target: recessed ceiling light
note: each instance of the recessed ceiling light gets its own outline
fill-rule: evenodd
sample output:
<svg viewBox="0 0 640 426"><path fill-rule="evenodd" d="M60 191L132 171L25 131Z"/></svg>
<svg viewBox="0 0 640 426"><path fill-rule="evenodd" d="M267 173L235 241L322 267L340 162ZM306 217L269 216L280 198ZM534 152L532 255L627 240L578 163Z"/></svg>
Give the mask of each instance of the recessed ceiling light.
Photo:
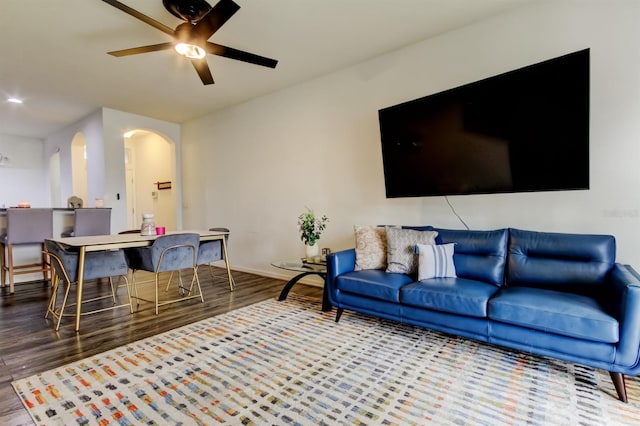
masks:
<svg viewBox="0 0 640 426"><path fill-rule="evenodd" d="M13 97L9 97L8 99L7 97L7 102L18 104L22 104L23 102L23 100L18 98Z"/></svg>

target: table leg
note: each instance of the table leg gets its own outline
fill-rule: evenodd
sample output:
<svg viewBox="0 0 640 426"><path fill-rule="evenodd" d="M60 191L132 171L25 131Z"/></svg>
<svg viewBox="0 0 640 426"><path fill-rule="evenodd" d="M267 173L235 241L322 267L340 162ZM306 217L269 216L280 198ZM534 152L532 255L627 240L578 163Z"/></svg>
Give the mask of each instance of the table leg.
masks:
<svg viewBox="0 0 640 426"><path fill-rule="evenodd" d="M226 237L221 238L222 246L222 247L228 278L231 291L235 291L235 283L231 274L231 272L228 257L226 242Z"/></svg>
<svg viewBox="0 0 640 426"><path fill-rule="evenodd" d="M277 301L284 301L288 296L288 294L291 289L299 280L308 275L317 275L321 277L326 282L326 278L326 274L313 271L304 272L297 275L288 281L287 283L283 288ZM331 311L332 307L329 301L327 292L326 291L326 283L323 287L322 310L324 312Z"/></svg>
<svg viewBox="0 0 640 426"><path fill-rule="evenodd" d="M78 332L80 327L80 322L82 310L82 305L83 285L84 277L85 257L86 249L84 245L80 249L79 254L77 276L77 285L76 308L75 331Z"/></svg>

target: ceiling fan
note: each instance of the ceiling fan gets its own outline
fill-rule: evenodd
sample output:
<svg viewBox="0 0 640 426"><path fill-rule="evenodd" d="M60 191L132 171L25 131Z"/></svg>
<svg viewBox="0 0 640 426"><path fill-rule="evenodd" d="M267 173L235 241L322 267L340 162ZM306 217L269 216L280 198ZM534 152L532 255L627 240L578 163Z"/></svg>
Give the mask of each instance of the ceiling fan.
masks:
<svg viewBox="0 0 640 426"><path fill-rule="evenodd" d="M118 57L163 50L173 48L180 54L190 59L203 84L207 85L214 83L206 58L207 53L271 68L275 68L279 61L211 42L207 40L241 8L232 0L220 0L213 8L204 0L163 0L164 7L172 14L185 22L178 25L175 30L116 0L102 0L105 2L173 37L174 41L108 52L108 54Z"/></svg>

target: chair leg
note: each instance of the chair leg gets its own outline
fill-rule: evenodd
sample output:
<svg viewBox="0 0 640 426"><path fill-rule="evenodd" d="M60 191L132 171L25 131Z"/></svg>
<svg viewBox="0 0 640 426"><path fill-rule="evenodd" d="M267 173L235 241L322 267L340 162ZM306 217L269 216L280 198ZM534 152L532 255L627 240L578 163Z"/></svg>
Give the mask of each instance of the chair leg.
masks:
<svg viewBox="0 0 640 426"><path fill-rule="evenodd" d="M194 268L193 274L190 282L190 286L187 290L183 285L181 282L181 295L191 295L191 294L193 290L194 282L195 282L197 278L199 282L199 279L197 275L197 270Z"/></svg>
<svg viewBox="0 0 640 426"><path fill-rule="evenodd" d="M193 268L193 274L189 289L188 290L187 294L191 295L193 291L194 282L195 283L198 291L198 295L200 296L202 302L204 303L204 301L200 283L198 274L197 270L197 266Z"/></svg>
<svg viewBox="0 0 640 426"><path fill-rule="evenodd" d="M127 295L128 303L130 307L130 312L133 313L133 309L131 293L130 288L130 283L127 276L123 275L120 275L114 287L111 276L109 279L112 290L114 304L118 303L116 299L118 289L121 286L120 281L123 280L125 281L125 286Z"/></svg>
<svg viewBox="0 0 640 426"><path fill-rule="evenodd" d="M215 279L215 276L213 272L213 268L210 262L209 264L207 264L212 281L216 280Z"/></svg>
<svg viewBox="0 0 640 426"><path fill-rule="evenodd" d="M232 293L235 289L235 282L232 276L230 280L229 279L229 284L230 290Z"/></svg>
<svg viewBox="0 0 640 426"><path fill-rule="evenodd" d="M133 314L133 309L131 297L129 280L128 279L126 276L123 275L119 278L118 283L121 277L122 278L126 281L125 282L127 295L131 314Z"/></svg>
<svg viewBox="0 0 640 426"><path fill-rule="evenodd" d="M208 267L211 278L214 283L215 281L215 277L213 273L213 269L211 266L211 264L202 264L204 265L199 265L199 267L206 266ZM198 283L199 281L199 274L198 276ZM196 274L198 273L197 271Z"/></svg>
<svg viewBox="0 0 640 426"><path fill-rule="evenodd" d="M13 251L12 246L10 243L7 247L7 257L9 278L10 288L10 294L14 294L14 276L13 255Z"/></svg>
<svg viewBox="0 0 640 426"><path fill-rule="evenodd" d="M63 316L65 309L71 285L67 281L66 286L65 293L61 307L57 318L57 322L55 330L58 331L60 326L61 320Z"/></svg>
<svg viewBox="0 0 640 426"><path fill-rule="evenodd" d="M135 277L135 270L133 270L131 274L131 279L134 293L134 297L136 300L136 308L138 308L140 304L140 300L138 292L137 283Z"/></svg>
<svg viewBox="0 0 640 426"><path fill-rule="evenodd" d="M48 282L49 278L50 268L50 260L48 255L45 249L44 243L42 243L41 248L41 257L43 272L42 270L43 276L43 280Z"/></svg>
<svg viewBox="0 0 640 426"><path fill-rule="evenodd" d="M202 292L200 283L199 278L197 272L197 267L195 267L194 270L193 275L194 273L194 278L192 278L192 286L193 284L193 280L195 279L198 291L200 296L201 302L202 303L204 303L203 293Z"/></svg>
<svg viewBox="0 0 640 426"><path fill-rule="evenodd" d="M221 277L216 277L213 272L214 270L214 266L210 263L205 265L209 266L208 267L210 275L213 281L215 282L215 279ZM231 276L230 274L227 279L228 279L230 291L233 292L235 289L235 282Z"/></svg>
<svg viewBox="0 0 640 426"><path fill-rule="evenodd" d="M52 277L52 292L48 306L44 318L47 319L50 313L54 313L55 311L55 306L57 299L57 294L59 283L59 279L57 275L56 275Z"/></svg>
<svg viewBox="0 0 640 426"><path fill-rule="evenodd" d="M50 275L51 283L52 287L54 282L54 281L56 278L56 274L54 269L52 267L51 269Z"/></svg>
<svg viewBox="0 0 640 426"><path fill-rule="evenodd" d="M168 292L169 290L170 284L173 277L173 275L174 271L171 271L170 274L167 284L166 289L165 287L165 292Z"/></svg>
<svg viewBox="0 0 640 426"><path fill-rule="evenodd" d="M184 286L183 279L182 281L181 271L178 271L179 285L178 290L179 288L179 294L184 296L185 295ZM190 290L189 291L190 293Z"/></svg>
<svg viewBox="0 0 640 426"><path fill-rule="evenodd" d="M4 287L5 286L6 278L6 265L5 254L6 256L5 244L3 243L4 244L0 244L1 248L0 263L0 287Z"/></svg>
<svg viewBox="0 0 640 426"><path fill-rule="evenodd" d="M159 273L155 273L155 315L158 315L159 313L159 297L158 293L159 281Z"/></svg>
<svg viewBox="0 0 640 426"><path fill-rule="evenodd" d="M112 296L112 300L115 306L116 302L116 292L114 288L112 277L108 277L109 284L111 289ZM116 287L117 289L117 286Z"/></svg>

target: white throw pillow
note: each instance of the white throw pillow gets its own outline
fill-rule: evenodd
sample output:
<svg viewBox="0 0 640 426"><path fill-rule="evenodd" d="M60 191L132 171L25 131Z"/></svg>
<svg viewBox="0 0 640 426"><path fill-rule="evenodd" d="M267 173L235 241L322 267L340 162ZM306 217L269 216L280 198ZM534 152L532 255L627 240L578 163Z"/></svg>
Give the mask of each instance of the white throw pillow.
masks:
<svg viewBox="0 0 640 426"><path fill-rule="evenodd" d="M456 277L456 272L455 265L453 261L454 247L454 243L449 244L429 245L417 244L418 256L418 280L434 278Z"/></svg>

